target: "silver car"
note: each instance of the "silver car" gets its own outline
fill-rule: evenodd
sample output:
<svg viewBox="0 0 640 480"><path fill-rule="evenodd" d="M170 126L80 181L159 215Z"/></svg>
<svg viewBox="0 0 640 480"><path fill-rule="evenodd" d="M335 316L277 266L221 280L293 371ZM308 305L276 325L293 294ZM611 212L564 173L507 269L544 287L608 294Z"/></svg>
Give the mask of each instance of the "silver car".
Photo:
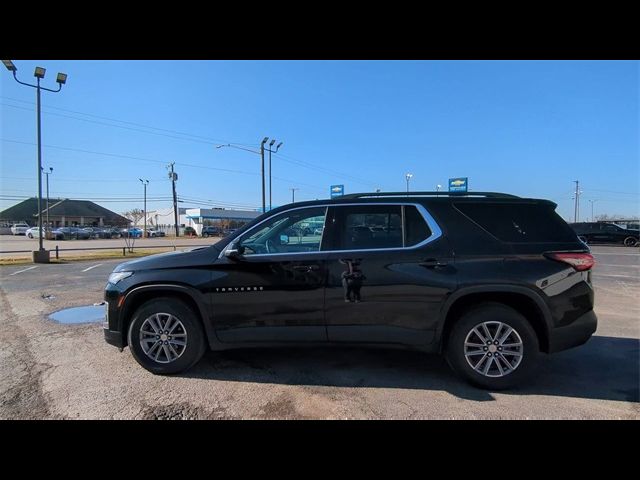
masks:
<svg viewBox="0 0 640 480"><path fill-rule="evenodd" d="M30 228L28 224L24 223L17 223L11 226L11 233L14 235L25 235L28 229Z"/></svg>

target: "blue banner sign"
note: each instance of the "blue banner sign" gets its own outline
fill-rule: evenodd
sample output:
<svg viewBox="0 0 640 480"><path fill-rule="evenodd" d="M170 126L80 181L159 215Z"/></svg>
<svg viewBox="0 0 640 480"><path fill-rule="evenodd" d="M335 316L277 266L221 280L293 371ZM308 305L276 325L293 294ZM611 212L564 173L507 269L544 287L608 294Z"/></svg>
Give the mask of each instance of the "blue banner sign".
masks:
<svg viewBox="0 0 640 480"><path fill-rule="evenodd" d="M458 178L449 178L449 192L468 192L468 177L460 177Z"/></svg>
<svg viewBox="0 0 640 480"><path fill-rule="evenodd" d="M330 188L330 197L332 198L344 195L344 185L332 185Z"/></svg>

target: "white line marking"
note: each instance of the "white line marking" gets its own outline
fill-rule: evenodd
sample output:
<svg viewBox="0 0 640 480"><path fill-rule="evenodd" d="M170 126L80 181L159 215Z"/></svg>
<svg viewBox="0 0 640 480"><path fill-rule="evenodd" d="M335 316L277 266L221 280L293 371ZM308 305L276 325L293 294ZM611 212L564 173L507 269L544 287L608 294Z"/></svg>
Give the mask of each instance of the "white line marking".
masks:
<svg viewBox="0 0 640 480"><path fill-rule="evenodd" d="M631 267L640 267L640 264L629 264L625 265L615 264L610 264L598 263L596 264L600 267L604 266L609 267L624 267L622 268Z"/></svg>
<svg viewBox="0 0 640 480"><path fill-rule="evenodd" d="M590 252L594 255L610 255L629 256L639 256L640 254L640 253L620 253L602 252Z"/></svg>
<svg viewBox="0 0 640 480"><path fill-rule="evenodd" d="M594 272L594 276L607 277L614 277L631 278L636 279L640 278L640 277L635 277L633 274L625 275L605 274L597 273Z"/></svg>
<svg viewBox="0 0 640 480"><path fill-rule="evenodd" d="M10 274L10 276L14 275L30 270L37 268L37 266L33 266L19 271L13 272L15 273Z"/></svg>
<svg viewBox="0 0 640 480"><path fill-rule="evenodd" d="M102 265L104 264L98 264L87 268L84 270L81 271L84 272L85 272Z"/></svg>

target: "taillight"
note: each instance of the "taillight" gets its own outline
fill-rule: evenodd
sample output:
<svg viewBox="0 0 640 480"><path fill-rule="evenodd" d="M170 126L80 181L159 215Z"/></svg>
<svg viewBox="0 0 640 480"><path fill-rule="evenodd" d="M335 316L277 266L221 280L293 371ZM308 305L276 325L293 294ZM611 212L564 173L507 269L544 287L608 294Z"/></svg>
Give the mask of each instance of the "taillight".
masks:
<svg viewBox="0 0 640 480"><path fill-rule="evenodd" d="M544 254L547 258L569 264L577 271L583 271L591 269L595 264L595 258L589 253L579 253L557 252L553 252Z"/></svg>

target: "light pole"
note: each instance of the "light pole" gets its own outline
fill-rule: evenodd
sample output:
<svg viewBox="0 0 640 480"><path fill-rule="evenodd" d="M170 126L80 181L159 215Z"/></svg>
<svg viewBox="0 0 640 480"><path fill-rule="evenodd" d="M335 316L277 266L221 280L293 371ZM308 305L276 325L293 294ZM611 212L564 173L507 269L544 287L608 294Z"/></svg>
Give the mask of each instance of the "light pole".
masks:
<svg viewBox="0 0 640 480"><path fill-rule="evenodd" d="M14 79L20 84L35 88L37 92L36 98L37 100L37 157L38 163L37 167L38 183L38 225L40 233L39 238L39 251L33 253L33 259L35 263L48 263L49 259L49 252L44 250L43 246L41 206L42 200L42 182L41 147L41 90L44 90L55 93L61 91L62 85L66 83L67 75L63 73L58 73L56 81L59 85L57 90L41 87L40 82L45 76L46 69L41 67L36 67L34 73L37 80L36 86L19 80L16 73L17 69L11 60L2 60L2 62L9 71L12 72Z"/></svg>
<svg viewBox="0 0 640 480"><path fill-rule="evenodd" d="M52 173L53 169L52 167L49 167L49 172L44 171L44 169L42 169L43 173L47 176L46 179L46 198L47 196L46 204L46 208L47 214L46 219L47 227L49 227L49 175ZM42 235L42 232L39 233ZM45 227L45 231L46 233L46 229Z"/></svg>
<svg viewBox="0 0 640 480"><path fill-rule="evenodd" d="M593 204L599 200L599 199L588 200L591 204L591 212L592 216L591 216L592 222L596 221L594 219L594 209Z"/></svg>
<svg viewBox="0 0 640 480"><path fill-rule="evenodd" d="M300 189L298 188L290 188L290 189L292 192L292 203L295 203L295 191Z"/></svg>
<svg viewBox="0 0 640 480"><path fill-rule="evenodd" d="M139 178L139 181L143 184L144 188L144 209L143 211L144 221L143 238L146 238L146 227L147 223L146 210L146 191L149 181L145 179L145 180Z"/></svg>
<svg viewBox="0 0 640 480"><path fill-rule="evenodd" d="M437 195L436 196L440 195L439 194L439 190L443 187L439 184L437 185L436 186L436 191Z"/></svg>
<svg viewBox="0 0 640 480"><path fill-rule="evenodd" d="M410 180L413 176L413 174L409 173L408 172L405 176L407 185L407 194L409 191L409 182Z"/></svg>
<svg viewBox="0 0 640 480"><path fill-rule="evenodd" d="M263 214L266 210L265 189L265 170L264 153L265 149L264 145L270 138L265 136L260 145L260 151L250 150L252 149L245 148L230 144L224 144L215 146L218 149L224 147L236 148L260 155L261 157L261 166L262 188L262 210Z"/></svg>
<svg viewBox="0 0 640 480"><path fill-rule="evenodd" d="M269 203L270 211L272 208L272 177L271 170L272 172L271 165L271 155L272 153L276 153L283 144L283 142L281 142L277 145L275 150L271 150L271 148L277 140L273 139L272 140L269 144L269 150L268 148L269 154Z"/></svg>

